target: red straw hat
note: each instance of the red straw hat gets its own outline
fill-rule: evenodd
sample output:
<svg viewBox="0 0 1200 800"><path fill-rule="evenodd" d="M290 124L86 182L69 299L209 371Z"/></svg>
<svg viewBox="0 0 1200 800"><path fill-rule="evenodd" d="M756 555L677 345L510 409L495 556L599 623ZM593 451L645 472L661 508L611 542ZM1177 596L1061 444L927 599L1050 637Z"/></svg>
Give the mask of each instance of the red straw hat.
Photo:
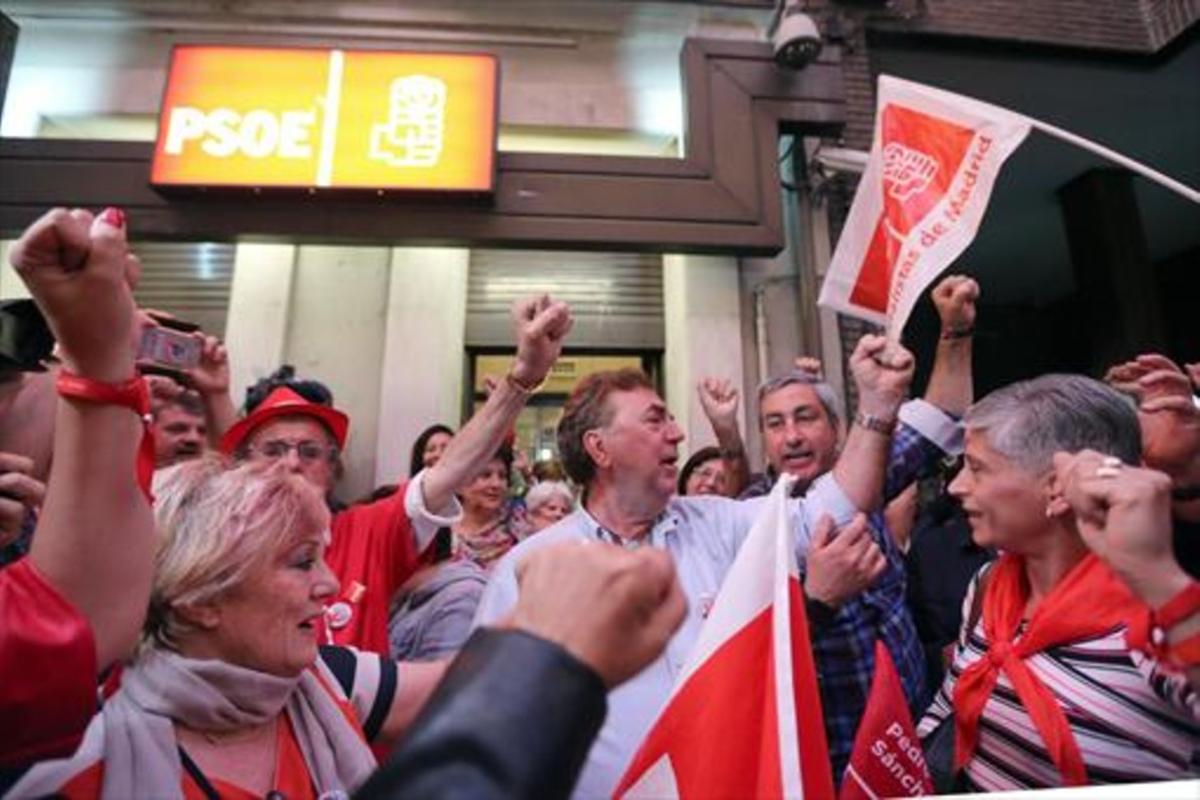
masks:
<svg viewBox="0 0 1200 800"><path fill-rule="evenodd" d="M344 448L349 426L348 415L329 406L311 402L287 387L279 387L272 391L254 411L231 426L220 441L220 451L230 456L240 447L253 431L268 421L285 416L308 416L324 424L333 436L339 448Z"/></svg>

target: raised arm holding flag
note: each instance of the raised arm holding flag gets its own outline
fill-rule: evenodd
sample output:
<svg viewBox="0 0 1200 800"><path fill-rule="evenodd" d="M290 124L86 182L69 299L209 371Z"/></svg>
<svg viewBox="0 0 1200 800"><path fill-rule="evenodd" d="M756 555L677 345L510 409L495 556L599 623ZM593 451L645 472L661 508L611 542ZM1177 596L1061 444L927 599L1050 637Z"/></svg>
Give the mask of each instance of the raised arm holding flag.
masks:
<svg viewBox="0 0 1200 800"><path fill-rule="evenodd" d="M1195 203L1200 203L1200 193L1132 159L1056 126L968 97L886 75L879 76L874 140L862 178L822 287L818 304L886 327L889 341L897 342L916 301L933 280L955 260L973 240L987 206L996 177L1004 163L1033 128L1124 166Z"/></svg>
<svg viewBox="0 0 1200 800"><path fill-rule="evenodd" d="M1001 166L1027 135L1031 126L1023 117L998 107L885 75L879 78L875 136L868 163L829 268L819 301L821 305L886 326L889 340L897 342L915 302L930 283L963 252L975 236Z"/></svg>

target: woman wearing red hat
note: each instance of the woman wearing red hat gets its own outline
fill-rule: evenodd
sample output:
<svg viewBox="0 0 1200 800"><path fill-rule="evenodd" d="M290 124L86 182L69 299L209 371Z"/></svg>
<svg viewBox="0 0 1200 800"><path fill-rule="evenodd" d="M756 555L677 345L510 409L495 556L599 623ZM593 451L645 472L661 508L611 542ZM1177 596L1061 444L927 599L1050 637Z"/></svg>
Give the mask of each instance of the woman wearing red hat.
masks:
<svg viewBox="0 0 1200 800"><path fill-rule="evenodd" d="M328 606L325 638L330 642L388 654L387 624L389 604L396 591L418 566L420 556L440 528L454 524L462 512L454 494L474 478L479 466L497 450L527 400L545 378L559 354L572 322L568 305L543 296L520 301L514 308L518 348L511 370L472 419L455 436L438 463L413 478L392 496L343 510L333 515L331 543L326 558L341 584ZM259 406L228 430L221 442L221 451L247 461L282 462L328 496L336 481L338 458L347 438L349 417L333 407L309 401L285 386L273 390Z"/></svg>

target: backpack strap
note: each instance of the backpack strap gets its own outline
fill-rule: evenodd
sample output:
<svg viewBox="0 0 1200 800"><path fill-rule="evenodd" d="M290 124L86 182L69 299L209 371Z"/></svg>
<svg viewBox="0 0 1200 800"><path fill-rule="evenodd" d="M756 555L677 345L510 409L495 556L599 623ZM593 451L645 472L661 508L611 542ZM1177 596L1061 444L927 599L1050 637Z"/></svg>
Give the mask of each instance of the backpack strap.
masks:
<svg viewBox="0 0 1200 800"><path fill-rule="evenodd" d="M980 620L982 612L982 604L990 579L992 566L996 562L992 561L983 566L976 581L975 589L964 632L963 642L965 642Z"/></svg>

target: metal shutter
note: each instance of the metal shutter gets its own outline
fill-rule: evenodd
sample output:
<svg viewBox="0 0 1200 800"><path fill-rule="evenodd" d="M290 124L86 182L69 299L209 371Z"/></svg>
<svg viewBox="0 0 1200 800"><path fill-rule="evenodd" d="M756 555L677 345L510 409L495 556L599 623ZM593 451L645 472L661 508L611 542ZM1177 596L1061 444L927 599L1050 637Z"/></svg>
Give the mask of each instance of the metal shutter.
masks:
<svg viewBox="0 0 1200 800"><path fill-rule="evenodd" d="M570 347L661 349L664 345L662 256L650 254L496 250L479 249L471 251L467 306L466 339L467 346L492 346L513 344L510 308L516 299L538 293L547 293L571 303L575 323L570 336Z"/></svg>
<svg viewBox="0 0 1200 800"><path fill-rule="evenodd" d="M132 248L141 260L142 274L135 295L139 306L160 310L201 325L206 332L224 337L229 304L236 246L231 244L138 242Z"/></svg>

